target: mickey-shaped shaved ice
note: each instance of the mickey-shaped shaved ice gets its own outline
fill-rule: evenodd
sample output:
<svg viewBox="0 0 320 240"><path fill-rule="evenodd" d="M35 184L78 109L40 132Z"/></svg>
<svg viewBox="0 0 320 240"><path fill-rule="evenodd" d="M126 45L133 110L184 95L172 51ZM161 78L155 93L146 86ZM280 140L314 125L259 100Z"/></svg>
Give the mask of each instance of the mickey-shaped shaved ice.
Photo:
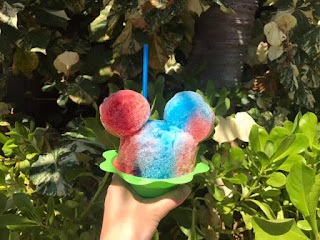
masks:
<svg viewBox="0 0 320 240"><path fill-rule="evenodd" d="M147 101L142 95L130 90L122 90L113 94L104 100L100 107L101 120L106 130L112 134L121 138L118 157L113 163L115 168L125 173L147 178L163 179L177 177L192 172L195 166L198 147L198 143L208 137L213 130L214 120L214 113L208 104L204 102L201 96L195 92L187 91L176 94L167 104L164 111L164 120L148 120L150 116L150 107Z"/></svg>

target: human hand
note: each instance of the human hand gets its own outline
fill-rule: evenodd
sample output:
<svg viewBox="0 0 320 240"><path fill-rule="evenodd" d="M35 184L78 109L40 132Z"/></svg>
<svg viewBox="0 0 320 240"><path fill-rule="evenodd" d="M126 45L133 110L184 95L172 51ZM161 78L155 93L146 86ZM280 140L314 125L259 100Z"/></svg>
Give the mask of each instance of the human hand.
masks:
<svg viewBox="0 0 320 240"><path fill-rule="evenodd" d="M131 240L150 240L153 236L161 219L166 216L168 212L178 206L187 198L191 191L190 187L187 185L182 185L167 193L159 197L150 199L143 198L139 196L134 192L129 185L116 174L114 174L112 181L108 189L105 204L103 222L100 240L130 239Z"/></svg>

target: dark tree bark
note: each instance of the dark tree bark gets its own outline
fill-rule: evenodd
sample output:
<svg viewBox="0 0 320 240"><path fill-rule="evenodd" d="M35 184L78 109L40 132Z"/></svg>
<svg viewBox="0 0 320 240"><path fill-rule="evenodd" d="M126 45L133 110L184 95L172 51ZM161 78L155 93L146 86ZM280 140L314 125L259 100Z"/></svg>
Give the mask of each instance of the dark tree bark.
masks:
<svg viewBox="0 0 320 240"><path fill-rule="evenodd" d="M217 88L228 87L234 86L241 78L243 65L248 43L255 18L255 13L258 6L258 0L228 0L227 2L237 14L228 14L224 13L216 6L212 7L199 18L196 24L196 32L194 42L194 46L188 62L189 69L191 69L202 64L206 64L206 68L202 71L198 77L201 82L206 82L209 80L213 80Z"/></svg>

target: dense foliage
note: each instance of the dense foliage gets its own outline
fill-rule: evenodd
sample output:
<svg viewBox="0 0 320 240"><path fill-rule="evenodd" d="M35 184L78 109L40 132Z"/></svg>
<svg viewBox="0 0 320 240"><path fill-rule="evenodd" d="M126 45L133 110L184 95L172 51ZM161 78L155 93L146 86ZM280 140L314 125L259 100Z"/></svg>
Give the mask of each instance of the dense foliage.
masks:
<svg viewBox="0 0 320 240"><path fill-rule="evenodd" d="M162 118L164 105L176 92L187 89L197 91L212 107L217 117L215 133L199 147L198 160L210 165L210 172L197 176L193 183L193 192L183 205L170 213L161 223L158 230L161 239L319 239L319 212L318 203L320 191L319 179L320 129L317 116L320 112L319 106L320 62L320 3L315 0L261 1L248 53L243 84L230 90L224 89L216 90L213 81L208 82L205 89L199 90L197 72L191 73L182 67L191 52L195 20L213 5L230 14L235 14L229 6L220 0L137 0L133 1L115 0L39 0L0 0L0 56L2 69L0 75L0 142L2 146L0 157L0 239L99 239L105 192L110 181L109 174L99 170L99 164L103 161L102 154L107 149L117 149L119 140L106 132L100 123L98 107L103 98L120 89L132 89L141 93L142 47L145 42L150 44L150 81L148 87L148 99L152 108L152 119ZM49 124L42 126L35 124L40 120L15 111L20 108L17 103L9 102L7 96L12 90L5 88L14 80L22 85L26 82L38 83L46 94L50 94L61 108L46 118ZM223 129L225 137L218 133Z"/></svg>

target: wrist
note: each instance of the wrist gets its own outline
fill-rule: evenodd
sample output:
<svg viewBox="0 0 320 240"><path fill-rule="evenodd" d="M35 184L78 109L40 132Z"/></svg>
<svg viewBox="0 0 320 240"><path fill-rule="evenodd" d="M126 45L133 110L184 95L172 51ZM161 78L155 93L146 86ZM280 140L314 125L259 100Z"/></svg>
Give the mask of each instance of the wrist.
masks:
<svg viewBox="0 0 320 240"><path fill-rule="evenodd" d="M147 235L144 228L142 227L134 226L131 224L122 224L120 225L112 226L112 227L104 229L103 233L101 233L101 237L100 240L113 240L117 239L144 240L150 240L152 237L147 236Z"/></svg>

